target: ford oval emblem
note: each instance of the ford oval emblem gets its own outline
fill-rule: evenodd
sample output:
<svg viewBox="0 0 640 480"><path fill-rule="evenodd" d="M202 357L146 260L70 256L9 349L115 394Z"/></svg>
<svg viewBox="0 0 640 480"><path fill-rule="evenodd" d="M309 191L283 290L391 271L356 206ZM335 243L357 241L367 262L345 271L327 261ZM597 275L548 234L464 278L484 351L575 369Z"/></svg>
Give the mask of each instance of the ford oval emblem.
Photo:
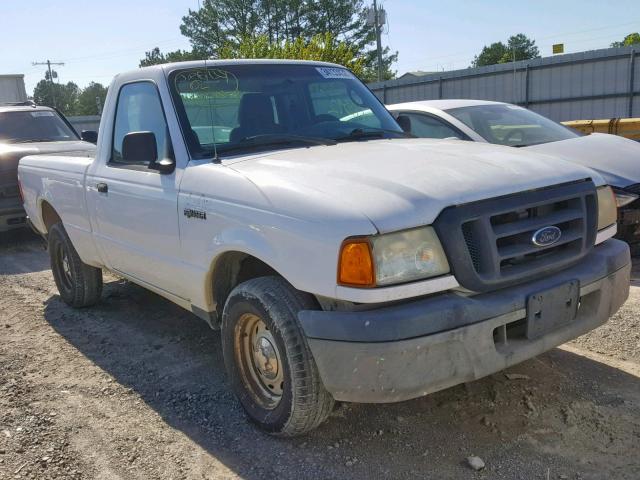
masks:
<svg viewBox="0 0 640 480"><path fill-rule="evenodd" d="M541 247L545 247L550 246L556 243L560 238L562 234L561 230L555 226L546 226L535 231L533 235L531 240L534 245Z"/></svg>

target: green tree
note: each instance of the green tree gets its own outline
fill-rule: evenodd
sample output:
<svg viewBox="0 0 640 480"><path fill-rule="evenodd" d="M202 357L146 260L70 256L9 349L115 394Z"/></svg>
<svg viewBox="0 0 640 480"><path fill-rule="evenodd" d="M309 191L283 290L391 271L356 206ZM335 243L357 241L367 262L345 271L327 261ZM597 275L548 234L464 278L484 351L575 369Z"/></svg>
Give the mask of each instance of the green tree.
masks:
<svg viewBox="0 0 640 480"><path fill-rule="evenodd" d="M143 67L166 63L193 60L199 60L207 58L207 54L196 51L177 50L172 52L162 53L158 47L156 47L150 51L145 52L145 58L139 61L139 67Z"/></svg>
<svg viewBox="0 0 640 480"><path fill-rule="evenodd" d="M622 47L640 44L640 33L636 32L628 35L621 41L613 42L610 47Z"/></svg>
<svg viewBox="0 0 640 480"><path fill-rule="evenodd" d="M270 58L312 60L330 62L344 65L359 76L363 75L365 59L363 56L357 56L354 47L344 42L337 41L329 32L323 35L316 35L307 41L300 37L293 40L287 39L277 43L269 40L268 35L261 35L256 37L248 36L236 43L229 43L221 48L220 53L225 58Z"/></svg>
<svg viewBox="0 0 640 480"><path fill-rule="evenodd" d="M41 105L56 107L65 115L74 115L80 93L79 87L73 81L66 84L62 84L43 79L35 87L33 97L35 103Z"/></svg>
<svg viewBox="0 0 640 480"><path fill-rule="evenodd" d="M530 39L525 35L521 33L512 36L508 39L506 44L502 42L496 42L488 46L483 47L482 51L473 59L472 66L474 67L506 63L514 61L514 54L516 61L532 59L540 57L538 48L535 44L535 41Z"/></svg>
<svg viewBox="0 0 640 480"><path fill-rule="evenodd" d="M266 37L268 44L281 45L285 42L291 43L300 40L307 42L318 35L331 34L333 39L339 42L346 42L354 48L356 56L364 58L365 65L361 74L364 80L374 79L376 70L375 29L366 23L365 0L204 0L200 9L190 11L183 17L180 31L189 39L192 46L192 52L183 52L198 58L222 58L231 46L239 47L242 42L246 43L248 38ZM386 78L392 78L394 74L390 67L397 59L397 52L390 52L388 47L383 50L383 69ZM146 53L146 58L140 63L146 65L166 62L169 54L162 54L158 48Z"/></svg>
<svg viewBox="0 0 640 480"><path fill-rule="evenodd" d="M475 67L491 65L501 63L501 61L508 52L507 47L503 42L495 42L488 46L483 47L482 51L477 55L475 57L472 63L472 66Z"/></svg>
<svg viewBox="0 0 640 480"><path fill-rule="evenodd" d="M107 92L107 88L99 83L91 82L87 87L82 90L78 97L77 105L74 114L77 115L97 115L101 114Z"/></svg>

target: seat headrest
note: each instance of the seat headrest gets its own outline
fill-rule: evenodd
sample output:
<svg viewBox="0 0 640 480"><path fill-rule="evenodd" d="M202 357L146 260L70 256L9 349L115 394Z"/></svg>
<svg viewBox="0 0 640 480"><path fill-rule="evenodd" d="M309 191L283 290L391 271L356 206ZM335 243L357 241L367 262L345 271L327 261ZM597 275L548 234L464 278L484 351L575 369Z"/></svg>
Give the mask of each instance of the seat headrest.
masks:
<svg viewBox="0 0 640 480"><path fill-rule="evenodd" d="M239 107L238 120L240 126L255 125L264 125L266 126L275 124L273 108L271 100L267 95L260 93L245 93L241 99Z"/></svg>

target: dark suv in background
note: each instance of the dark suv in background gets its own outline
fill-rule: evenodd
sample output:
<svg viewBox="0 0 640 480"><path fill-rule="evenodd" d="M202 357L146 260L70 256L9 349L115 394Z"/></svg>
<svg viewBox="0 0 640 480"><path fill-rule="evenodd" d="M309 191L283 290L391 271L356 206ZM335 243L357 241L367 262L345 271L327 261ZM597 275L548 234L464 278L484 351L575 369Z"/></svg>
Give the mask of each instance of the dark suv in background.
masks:
<svg viewBox="0 0 640 480"><path fill-rule="evenodd" d="M81 139L66 118L54 109L25 102L26 103L0 105L0 232L22 227L26 222L26 215L22 206L17 178L17 169L19 160L26 155L70 153L77 152L78 155L92 155L95 149L94 145ZM87 139L92 140L96 132L88 132Z"/></svg>

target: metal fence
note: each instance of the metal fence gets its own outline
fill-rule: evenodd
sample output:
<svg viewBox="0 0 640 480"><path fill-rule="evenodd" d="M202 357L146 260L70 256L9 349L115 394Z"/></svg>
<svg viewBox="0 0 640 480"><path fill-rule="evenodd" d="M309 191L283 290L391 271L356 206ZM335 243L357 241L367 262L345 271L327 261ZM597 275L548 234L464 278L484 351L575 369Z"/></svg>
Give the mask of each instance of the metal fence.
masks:
<svg viewBox="0 0 640 480"><path fill-rule="evenodd" d="M67 117L67 118L79 135L83 130L91 130L98 131L101 116L97 115L92 115L90 116L71 116Z"/></svg>
<svg viewBox="0 0 640 480"><path fill-rule="evenodd" d="M417 78L401 79L369 84L370 89L385 103L390 104L419 100L457 98L469 98L500 101L519 104L557 121L584 119L616 118L640 116L640 49L632 46L583 52L511 63L431 74Z"/></svg>

